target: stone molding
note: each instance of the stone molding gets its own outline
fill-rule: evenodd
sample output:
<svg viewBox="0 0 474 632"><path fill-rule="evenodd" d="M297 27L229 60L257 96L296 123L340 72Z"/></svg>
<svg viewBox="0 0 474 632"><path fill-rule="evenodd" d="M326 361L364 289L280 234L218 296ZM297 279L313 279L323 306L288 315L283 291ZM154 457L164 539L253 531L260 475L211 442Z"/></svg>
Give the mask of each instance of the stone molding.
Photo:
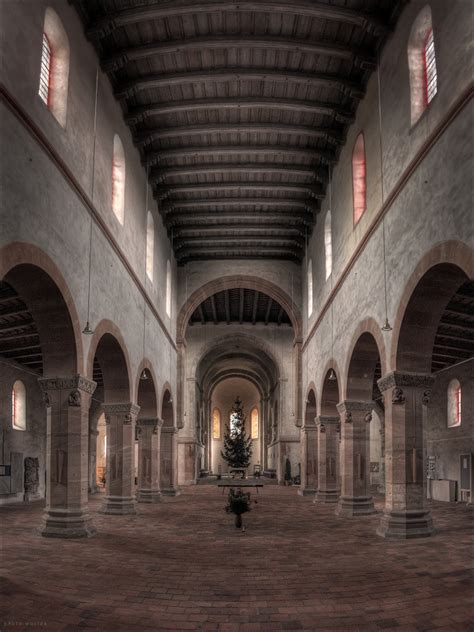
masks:
<svg viewBox="0 0 474 632"><path fill-rule="evenodd" d="M395 387L402 390L402 387L407 387L423 389L429 392L435 380L435 377L429 374L421 374L408 372L392 371L377 381L378 387L381 392L388 390Z"/></svg>
<svg viewBox="0 0 474 632"><path fill-rule="evenodd" d="M315 418L316 420L316 424L319 425L322 423L327 425L328 424L337 424L340 420L339 416L332 416L320 415Z"/></svg>
<svg viewBox="0 0 474 632"><path fill-rule="evenodd" d="M162 432L172 434L178 433L178 431L179 429L173 426L174 427L168 427L163 425L161 429Z"/></svg>
<svg viewBox="0 0 474 632"><path fill-rule="evenodd" d="M314 432L318 429L317 428L316 424L308 424L301 426L301 431L304 432Z"/></svg>
<svg viewBox="0 0 474 632"><path fill-rule="evenodd" d="M357 411L361 411L365 413L364 419L368 424L372 418L372 410L374 405L372 401L345 400L337 404L337 408L340 413L344 418L345 423L353 423L352 412Z"/></svg>
<svg viewBox="0 0 474 632"><path fill-rule="evenodd" d="M47 393L48 391L61 390L82 391L88 394L92 395L96 389L97 383L77 373L75 376L69 377L59 377L39 378L38 382L43 393ZM73 405L80 405L80 401L79 404L70 404Z"/></svg>
<svg viewBox="0 0 474 632"><path fill-rule="evenodd" d="M102 408L104 412L106 424L110 424L111 418L110 420L111 415L123 415L123 423L127 425L132 423L132 418L137 416L140 410L140 406L131 402L125 403L114 403L110 404L106 403L102 403Z"/></svg>
<svg viewBox="0 0 474 632"><path fill-rule="evenodd" d="M141 432L142 428L147 427L151 427L153 434L158 434L158 430L163 426L164 420L157 417L153 418L143 418L137 419L136 424L137 430L139 434Z"/></svg>

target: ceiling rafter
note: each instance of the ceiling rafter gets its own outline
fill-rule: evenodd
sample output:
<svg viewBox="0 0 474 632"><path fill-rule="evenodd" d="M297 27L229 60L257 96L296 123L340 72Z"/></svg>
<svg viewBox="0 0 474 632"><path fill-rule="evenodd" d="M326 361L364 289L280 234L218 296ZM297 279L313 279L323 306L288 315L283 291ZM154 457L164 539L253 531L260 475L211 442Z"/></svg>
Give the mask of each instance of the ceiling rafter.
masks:
<svg viewBox="0 0 474 632"><path fill-rule="evenodd" d="M318 207L314 200L306 199L278 198L267 198L251 197L245 198L217 197L212 198L189 200L165 200L160 206L160 212L165 215L173 211L180 209L208 209L210 213L209 206L220 206L218 207L233 206L241 207L270 206L278 212L282 208L286 210L290 209L294 210L296 209L313 212L318 210Z"/></svg>
<svg viewBox="0 0 474 632"><path fill-rule="evenodd" d="M286 134L326 140L330 144L337 146L344 143L344 134L330 127L281 124L276 125L271 123L263 124L257 123L249 124L245 123L229 124L222 124L204 123L199 125L195 125L171 127L156 127L140 131L134 136L134 140L137 145L144 148L151 145L155 140L166 140L170 138L201 136L207 134L253 134L257 133L268 134Z"/></svg>
<svg viewBox="0 0 474 632"><path fill-rule="evenodd" d="M223 173L238 172L244 173L248 172L252 174L257 173L290 175L302 177L312 177L321 182L326 182L328 177L327 170L308 166L287 165L254 163L239 164L231 163L217 164L211 163L188 166L176 167L167 167L153 170L150 174L150 182L155 183L159 183L170 177L183 177L198 176L204 174L212 174L214 175Z"/></svg>
<svg viewBox="0 0 474 632"><path fill-rule="evenodd" d="M190 184L186 183L155 187L154 194L157 199L162 199L170 195L178 193L182 194L197 193L205 191L228 191L233 190L237 191L258 190L269 190L273 192L282 192L284 191L292 193L297 192L306 193L316 199L324 199L324 193L322 187L314 184L297 183L263 182L237 181L235 182L227 182Z"/></svg>
<svg viewBox="0 0 474 632"><path fill-rule="evenodd" d="M154 5L130 8L108 13L97 18L88 25L87 32L88 37L93 40L101 39L113 33L117 28L177 16L193 15L207 13L239 12L280 13L286 15L297 15L338 22L361 28L374 35L385 33L388 27L386 23L379 15L352 9L347 7L331 5L315 0L263 0L259 1L247 0L230 2L226 0L209 0L205 1L173 0Z"/></svg>
<svg viewBox="0 0 474 632"><path fill-rule="evenodd" d="M336 160L336 156L334 152L317 148L304 148L296 146L272 145L250 145L246 144L232 145L220 145L217 143L210 146L199 146L179 147L171 149L165 149L157 151L145 151L143 163L152 166L158 164L164 160L175 159L181 159L190 157L201 158L205 156L214 156L218 155L239 156L251 154L258 156L299 157L305 159L318 159L325 164L333 164Z"/></svg>
<svg viewBox="0 0 474 632"><path fill-rule="evenodd" d="M328 57L351 61L358 67L370 69L375 67L376 59L373 51L327 40L314 41L301 39L292 39L275 36L259 37L242 36L238 38L230 36L217 35L196 37L186 40L168 41L162 42L156 41L142 45L121 48L106 56L102 63L102 68L107 72L117 71L131 62L155 56L177 54L194 51L220 49L241 49L246 50L257 49L270 50L275 48L279 51L295 52Z"/></svg>

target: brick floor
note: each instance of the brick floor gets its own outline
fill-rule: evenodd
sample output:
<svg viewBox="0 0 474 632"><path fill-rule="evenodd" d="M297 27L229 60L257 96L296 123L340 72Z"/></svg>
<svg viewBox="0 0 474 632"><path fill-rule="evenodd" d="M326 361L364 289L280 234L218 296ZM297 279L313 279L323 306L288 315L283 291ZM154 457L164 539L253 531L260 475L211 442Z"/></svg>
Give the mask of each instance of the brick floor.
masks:
<svg viewBox="0 0 474 632"><path fill-rule="evenodd" d="M140 630L199 630L229 632L275 632L279 630L383 631L388 630L420 632L430 630L457 631L474 630L472 575L472 508L438 503L431 505L438 534L429 539L395 542L380 539L374 534L379 516L352 519L336 518L333 506L314 505L310 499L297 496L295 489L269 486L262 490L252 512L243 517L248 530L243 533L233 528L232 517L224 512L225 499L216 487L200 486L186 489L182 495L157 505L140 505L140 515L119 517L96 514L101 499L92 498L90 506L98 533L93 539L72 541L42 539L34 533L43 512L41 503L1 508L3 581L0 619L5 629L52 630L98 630L132 632Z"/></svg>

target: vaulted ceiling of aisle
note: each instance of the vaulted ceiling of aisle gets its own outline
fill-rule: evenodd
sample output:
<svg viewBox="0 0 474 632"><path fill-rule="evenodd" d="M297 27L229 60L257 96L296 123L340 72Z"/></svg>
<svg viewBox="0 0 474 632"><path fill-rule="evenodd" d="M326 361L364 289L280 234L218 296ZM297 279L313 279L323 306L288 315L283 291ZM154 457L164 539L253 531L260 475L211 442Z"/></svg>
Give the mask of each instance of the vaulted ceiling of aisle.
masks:
<svg viewBox="0 0 474 632"><path fill-rule="evenodd" d="M88 37L95 43L103 68L108 74L150 178L179 263L202 259L259 258L303 260L306 237L312 230L327 185L329 168L335 164L371 72L376 67L376 55L407 0L260 0L233 2L222 0L71 0L82 17Z"/></svg>

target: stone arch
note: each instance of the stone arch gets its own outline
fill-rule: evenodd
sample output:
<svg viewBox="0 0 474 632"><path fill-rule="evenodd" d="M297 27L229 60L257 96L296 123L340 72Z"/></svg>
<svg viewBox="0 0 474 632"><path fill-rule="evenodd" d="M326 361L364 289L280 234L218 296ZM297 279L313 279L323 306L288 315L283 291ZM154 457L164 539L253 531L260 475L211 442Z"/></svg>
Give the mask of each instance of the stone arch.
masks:
<svg viewBox="0 0 474 632"><path fill-rule="evenodd" d="M253 289L266 294L279 303L286 311L291 321L296 339L300 339L302 334L301 323L301 314L299 309L292 299L280 288L275 284L271 282L257 277L244 275L232 275L213 280L205 284L191 294L181 308L178 316L177 325L177 339L179 343L185 339L187 325L190 318L194 311L204 300L218 292L230 289L240 288Z"/></svg>
<svg viewBox="0 0 474 632"><path fill-rule="evenodd" d="M57 317L65 322L61 325L60 321L57 325L66 330L69 342L66 347L54 340L50 335L52 328L48 315L41 309L33 309L33 316L38 325L42 345L46 344L50 352L44 355L49 355L48 362L44 367L50 375L62 375L65 371L71 374L84 372L84 353L80 322L77 310L72 295L64 278L58 267L50 257L40 249L32 244L21 242L13 242L0 249L0 278L7 282L14 281L15 274L14 269L19 272L21 266L30 266L21 268L24 272L18 276L29 278L15 279L21 286L26 300L31 291L43 296L48 292L52 292L55 297L55 303L59 309ZM41 284L32 284L30 276L36 270L40 274Z"/></svg>
<svg viewBox="0 0 474 632"><path fill-rule="evenodd" d="M383 342L381 339L380 328L375 323L370 332L366 330L362 332L351 346L351 352L349 356L346 372L345 396L350 400L367 401L371 401L374 388L374 381L376 374L377 362L383 367L386 359L382 359L384 352ZM378 333L374 335L375 331Z"/></svg>
<svg viewBox="0 0 474 632"><path fill-rule="evenodd" d="M313 382L311 382L307 389L307 393L305 401L305 407L304 426L314 425L317 412L317 407L316 390L315 386Z"/></svg>
<svg viewBox="0 0 474 632"><path fill-rule="evenodd" d="M147 373L148 379L150 379L153 385L155 392L155 410L153 415L147 415L150 416L157 416L159 408L158 395L158 382L154 368L152 363L149 359L145 357L140 363L138 369L136 373L133 391L135 397L133 401L135 401L140 404L138 400L138 394L140 390L141 383L144 381L140 379L144 369Z"/></svg>
<svg viewBox="0 0 474 632"><path fill-rule="evenodd" d="M336 405L340 400L340 393L341 373L335 359L331 357L326 364L323 374L324 377L321 386L319 390L320 396L319 414L324 415L338 415ZM328 380L331 370L335 372L336 380ZM335 402L334 400L334 396L336 396ZM334 392L334 385L336 390Z"/></svg>
<svg viewBox="0 0 474 632"><path fill-rule="evenodd" d="M160 416L163 421L163 426L169 428L174 426L174 414L172 393L170 384L166 382L163 387L162 392L161 403Z"/></svg>
<svg viewBox="0 0 474 632"><path fill-rule="evenodd" d="M118 354L114 357L119 360L119 365L115 369L117 371L119 366L126 369L127 383L128 383L126 399L121 401L130 401L132 391L131 374L131 365L127 348L120 330L113 322L107 319L102 319L95 329L90 344L87 362L87 374L92 380L94 360L100 343L104 336L108 336L114 339L123 356L121 357L116 346L115 349ZM114 366L106 357L106 363L110 369L112 374L114 373ZM104 387L104 396L107 397L107 394ZM122 393L123 397L126 394ZM123 358L124 366L122 363Z"/></svg>
<svg viewBox="0 0 474 632"><path fill-rule="evenodd" d="M155 375L151 364L149 360L145 358L141 362L137 373L134 392L135 392L135 400L140 407L139 418L156 418L158 415L157 384ZM140 379L144 369L146 372L147 379Z"/></svg>
<svg viewBox="0 0 474 632"><path fill-rule="evenodd" d="M465 243L454 241L448 241L437 245L424 255L412 274L402 294L394 323L390 360L391 367L395 369L427 373L431 371L430 360L437 328L443 311L453 294L464 281L474 278L474 251ZM416 339L416 346L412 343Z"/></svg>

